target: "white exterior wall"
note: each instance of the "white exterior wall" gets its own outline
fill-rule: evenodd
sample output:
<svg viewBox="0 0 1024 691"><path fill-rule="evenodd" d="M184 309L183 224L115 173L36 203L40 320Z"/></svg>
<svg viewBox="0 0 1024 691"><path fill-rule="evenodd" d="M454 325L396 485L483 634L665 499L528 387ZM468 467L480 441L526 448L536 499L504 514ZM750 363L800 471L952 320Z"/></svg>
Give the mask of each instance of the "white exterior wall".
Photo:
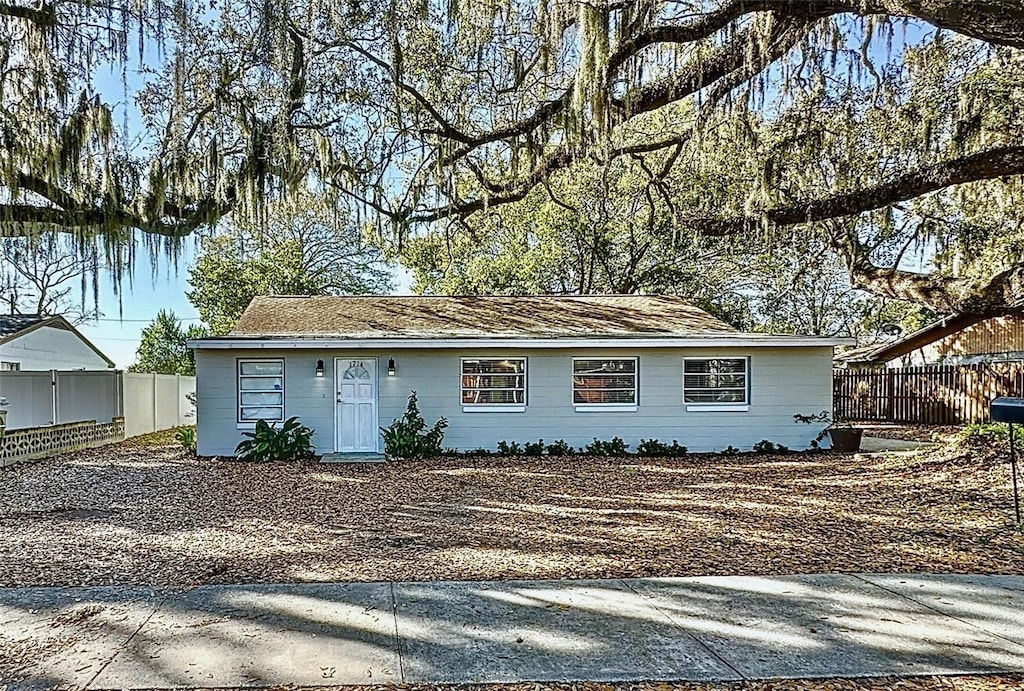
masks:
<svg viewBox="0 0 1024 691"><path fill-rule="evenodd" d="M108 363L74 333L65 329L44 326L31 331L0 346L0 361L19 363L21 371L38 371L82 369L91 370L108 370Z"/></svg>
<svg viewBox="0 0 1024 691"><path fill-rule="evenodd" d="M387 352L315 350L197 350L198 443L200 455L230 455L242 437L236 418L236 361L240 358L283 358L285 362L285 417L296 416L315 431L313 441L320 453L334 451L335 421L334 359L378 358L380 427L403 414L410 389L417 392L420 410L430 425L442 415L450 422L442 445L456 449L494 448L499 440L522 442L563 439L576 448L597 438L607 440L620 435L633 449L643 437L669 442L675 439L693 451L718 451L730 445L747 450L763 438L793 448L806 448L820 428L794 422L793 414L811 414L832 409L832 346L814 347L706 348L677 348L551 349L395 350ZM683 356L750 357L750 400L747 412L688 412L682 400ZM528 357L526 412L464 413L460 398L460 357L519 357ZM639 357L639 405L636 412L576 412L572 403L572 357ZM323 379L313 376L317 359L324 359L326 371ZM395 358L398 376L386 377L387 359Z"/></svg>

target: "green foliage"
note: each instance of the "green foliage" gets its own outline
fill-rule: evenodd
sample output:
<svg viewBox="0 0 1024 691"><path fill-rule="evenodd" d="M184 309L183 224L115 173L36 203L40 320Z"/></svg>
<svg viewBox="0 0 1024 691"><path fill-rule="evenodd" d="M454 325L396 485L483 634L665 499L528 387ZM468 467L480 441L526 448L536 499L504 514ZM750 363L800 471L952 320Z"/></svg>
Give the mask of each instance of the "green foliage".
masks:
<svg viewBox="0 0 1024 691"><path fill-rule="evenodd" d="M681 457L688 453L687 447L680 445L677 440L673 440L671 444L661 442L656 439L642 439L636 449L636 455L646 457Z"/></svg>
<svg viewBox="0 0 1024 691"><path fill-rule="evenodd" d="M381 430L385 445L385 453L389 458L408 459L418 459L435 457L441 455L444 432L448 425L447 419L443 417L439 418L432 427L428 427L426 422L419 410L416 392L412 390L408 398L407 408L401 419L394 419L390 426Z"/></svg>
<svg viewBox="0 0 1024 691"><path fill-rule="evenodd" d="M574 451L573 447L567 443L564 439L560 439L546 446L547 455L554 457L572 455Z"/></svg>
<svg viewBox="0 0 1024 691"><path fill-rule="evenodd" d="M313 215L296 212L287 215L282 212L272 217L270 226L253 229L233 228L228 234L205 238L202 243L200 259L189 270L187 297L215 335L223 335L233 327L253 297L267 295L331 295L385 292L391 284L381 262L379 252L364 245L357 231L348 227L339 228Z"/></svg>
<svg viewBox="0 0 1024 691"><path fill-rule="evenodd" d="M971 424L964 427L958 434L959 439L967 441L1007 441L1009 438L1009 425L1005 423L985 423L981 424ZM1014 425L1014 439L1018 441L1024 441L1024 425Z"/></svg>
<svg viewBox="0 0 1024 691"><path fill-rule="evenodd" d="M777 444L768 440L762 440L753 445L752 451L757 454L785 454L790 452L789 448L781 444Z"/></svg>
<svg viewBox="0 0 1024 691"><path fill-rule="evenodd" d="M279 429L275 423L271 424L262 419L257 421L253 432L244 432L241 436L248 437L237 445L235 452L239 460L253 462L266 462L278 460L297 460L313 456L315 451L311 442L313 430L304 426L294 416L287 419Z"/></svg>
<svg viewBox="0 0 1024 691"><path fill-rule="evenodd" d="M174 437L175 441L185 450L192 453L196 452L197 446L196 428L190 426L180 428L175 432Z"/></svg>
<svg viewBox="0 0 1024 691"><path fill-rule="evenodd" d="M584 453L591 456L618 457L628 455L628 446L621 438L616 436L609 441L603 441L596 438L584 447Z"/></svg>
<svg viewBox="0 0 1024 691"><path fill-rule="evenodd" d="M721 454L727 456L732 456L737 455L742 452L737 448L729 444L726 448L721 451Z"/></svg>
<svg viewBox="0 0 1024 691"><path fill-rule="evenodd" d="M160 310L153 322L142 330L140 344L136 353L136 362L127 369L131 372L138 372L195 376L195 366L194 353L185 345L188 339L208 337L208 332L203 326L193 325L184 330L173 311Z"/></svg>
<svg viewBox="0 0 1024 691"><path fill-rule="evenodd" d="M536 442L526 442L523 449L524 455L534 457L543 455L546 447L542 438Z"/></svg>
<svg viewBox="0 0 1024 691"><path fill-rule="evenodd" d="M497 445L497 453L502 456L517 456L522 454L523 450L519 443L514 441L512 442L507 442L504 440L500 440Z"/></svg>

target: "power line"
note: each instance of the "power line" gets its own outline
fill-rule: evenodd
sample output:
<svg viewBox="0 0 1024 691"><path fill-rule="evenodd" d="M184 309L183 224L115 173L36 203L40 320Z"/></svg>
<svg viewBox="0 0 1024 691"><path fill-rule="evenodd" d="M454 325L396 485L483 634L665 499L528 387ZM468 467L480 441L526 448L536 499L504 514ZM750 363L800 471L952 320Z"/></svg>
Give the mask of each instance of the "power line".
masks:
<svg viewBox="0 0 1024 691"><path fill-rule="evenodd" d="M129 323L151 323L154 319L128 319L106 318L98 318L100 319L91 320L84 325L97 321L102 322ZM196 317L194 318L176 318L180 321L201 321L201 318Z"/></svg>

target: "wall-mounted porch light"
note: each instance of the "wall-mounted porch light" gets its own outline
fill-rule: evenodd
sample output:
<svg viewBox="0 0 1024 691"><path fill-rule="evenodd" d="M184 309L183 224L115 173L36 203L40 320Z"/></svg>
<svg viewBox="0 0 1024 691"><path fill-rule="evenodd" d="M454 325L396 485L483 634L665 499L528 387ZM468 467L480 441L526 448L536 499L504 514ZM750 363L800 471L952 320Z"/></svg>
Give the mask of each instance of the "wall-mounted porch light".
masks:
<svg viewBox="0 0 1024 691"><path fill-rule="evenodd" d="M324 372L325 372L323 359L318 359L315 370L315 376L319 378L324 377Z"/></svg>
<svg viewBox="0 0 1024 691"><path fill-rule="evenodd" d="M392 377L396 376L396 364L394 359L390 358L388 362L387 371L387 376Z"/></svg>

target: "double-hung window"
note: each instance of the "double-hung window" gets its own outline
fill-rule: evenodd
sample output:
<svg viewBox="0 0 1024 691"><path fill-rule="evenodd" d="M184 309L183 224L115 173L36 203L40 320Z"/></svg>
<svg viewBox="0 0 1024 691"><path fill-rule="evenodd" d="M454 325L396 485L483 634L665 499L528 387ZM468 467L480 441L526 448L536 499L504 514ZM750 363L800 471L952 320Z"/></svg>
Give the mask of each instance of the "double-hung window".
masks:
<svg viewBox="0 0 1024 691"><path fill-rule="evenodd" d="M464 410L468 412L488 411L495 412L521 412L525 410L526 400L526 378L527 362L526 358L462 358L461 363L461 399Z"/></svg>
<svg viewBox="0 0 1024 691"><path fill-rule="evenodd" d="M684 358L683 399L689 410L715 410L724 409L745 410L749 402L749 359L745 357Z"/></svg>
<svg viewBox="0 0 1024 691"><path fill-rule="evenodd" d="M573 358L573 402L577 411L599 410L610 411L636 411L638 400L638 358Z"/></svg>
<svg viewBox="0 0 1024 691"><path fill-rule="evenodd" d="M243 359L238 361L238 423L243 424L252 424L261 419L271 422L280 422L284 420L284 361L280 359Z"/></svg>

